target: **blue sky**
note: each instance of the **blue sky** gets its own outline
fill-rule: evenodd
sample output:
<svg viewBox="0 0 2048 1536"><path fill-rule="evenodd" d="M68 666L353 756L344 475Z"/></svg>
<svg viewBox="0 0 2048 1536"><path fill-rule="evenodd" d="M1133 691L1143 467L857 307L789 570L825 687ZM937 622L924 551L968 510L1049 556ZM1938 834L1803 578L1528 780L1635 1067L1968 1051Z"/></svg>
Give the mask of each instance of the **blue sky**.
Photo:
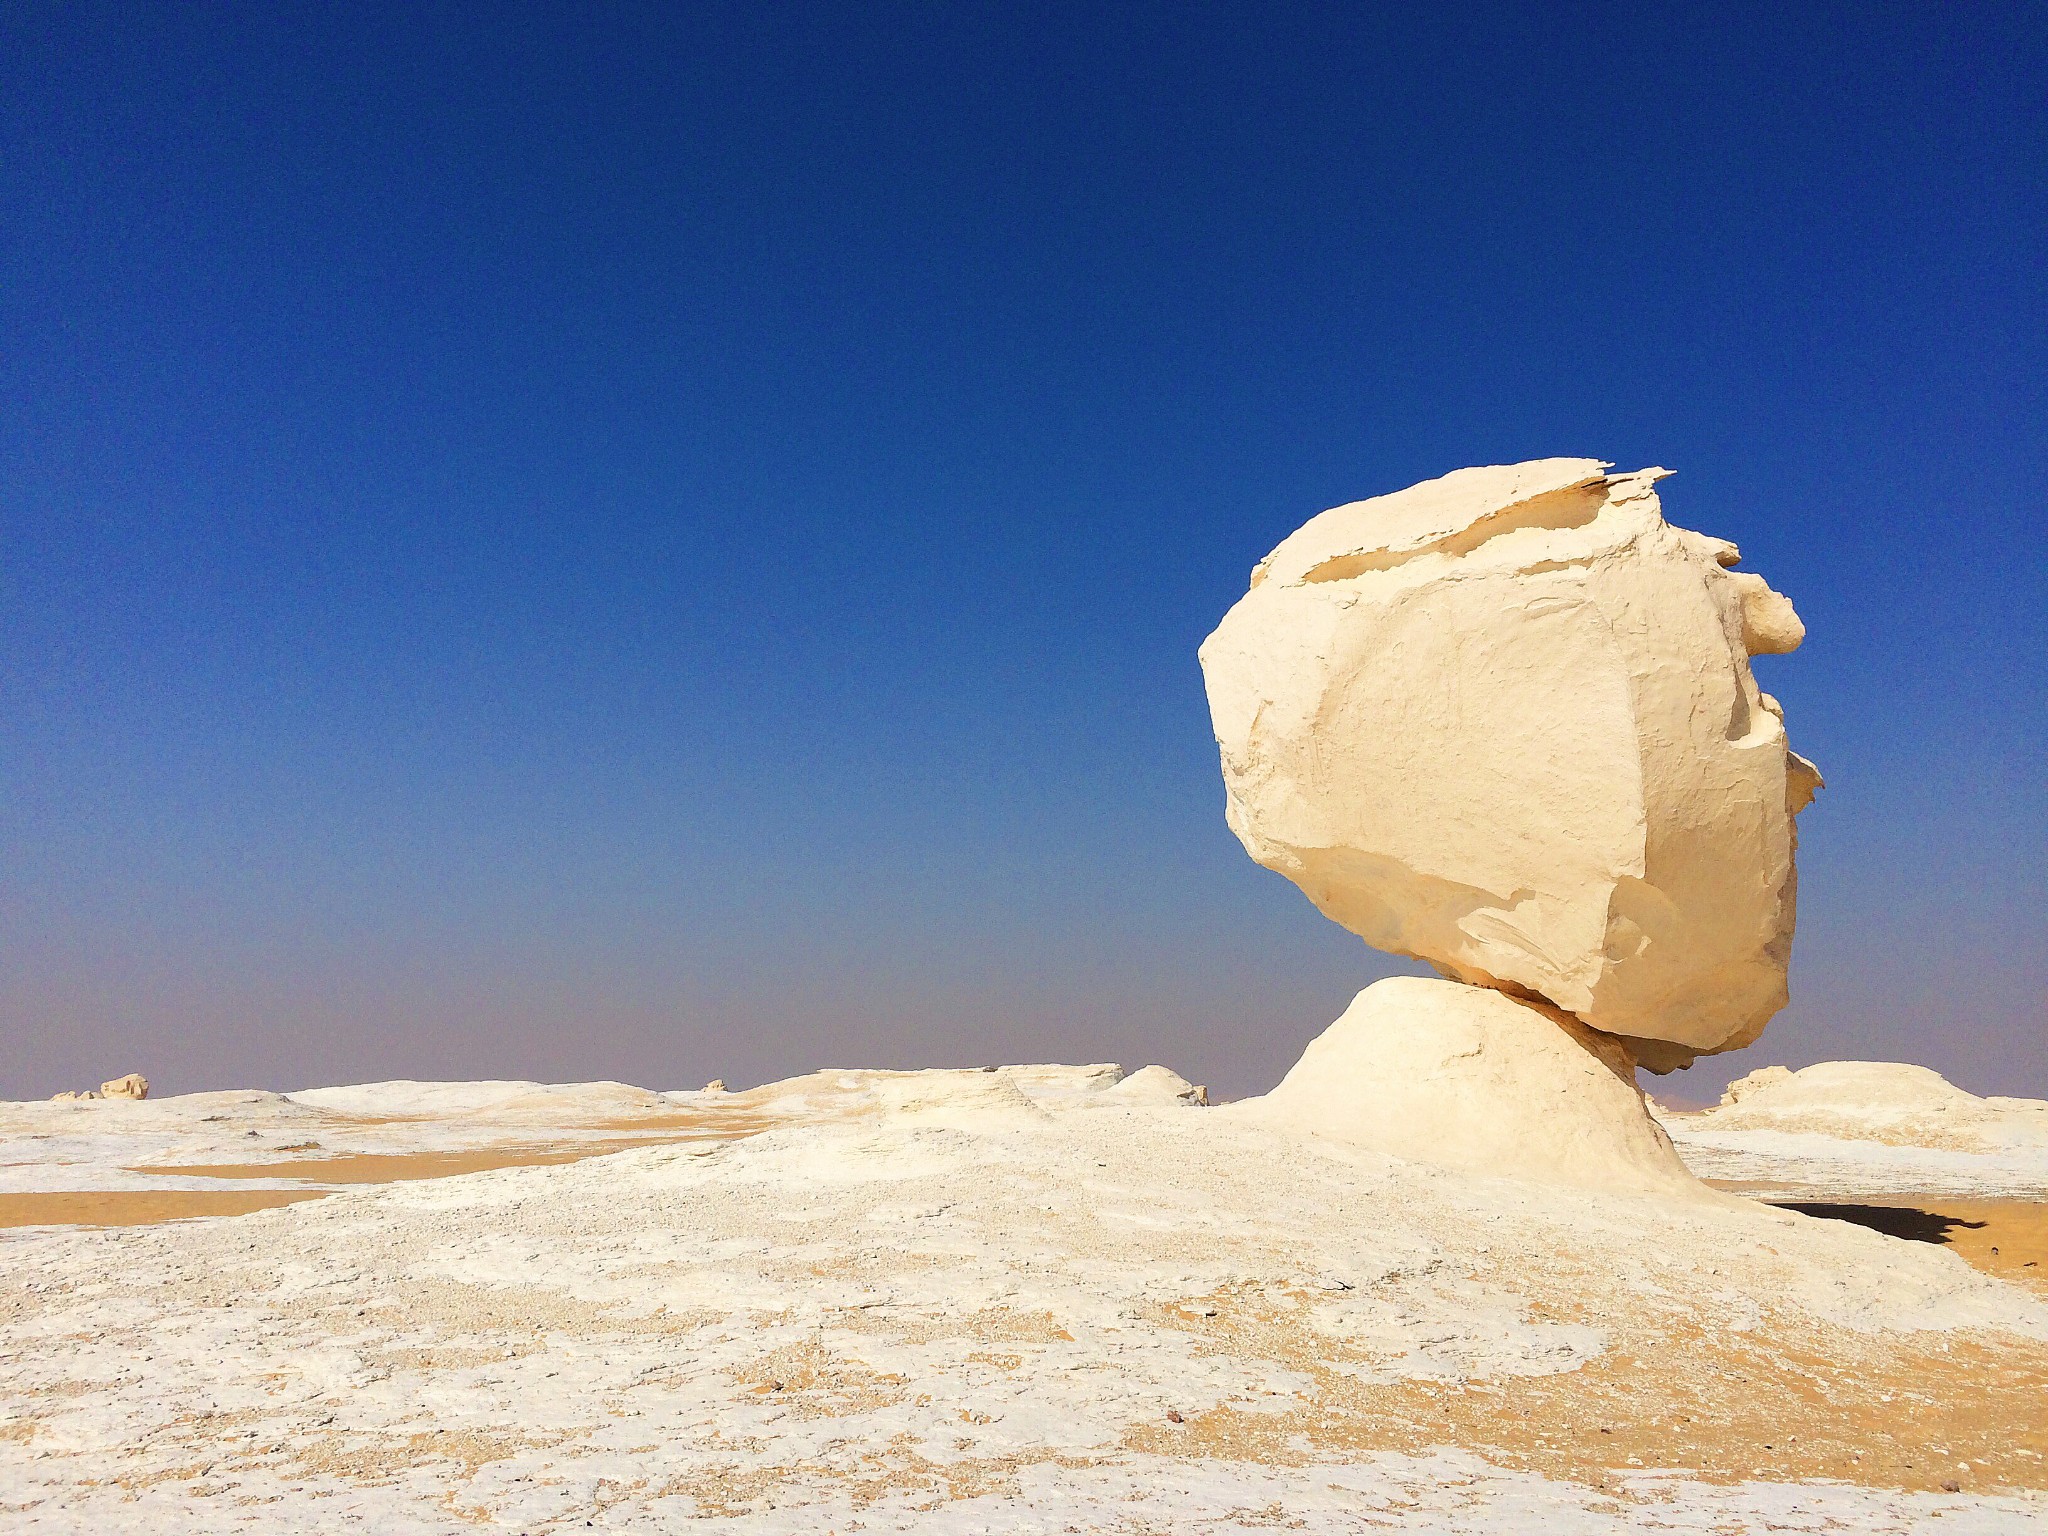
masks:
<svg viewBox="0 0 2048 1536"><path fill-rule="evenodd" d="M1920 1059L1975 1089L2048 1095L2047 564L2044 560L2048 24L2032 5L1363 7L12 6L0 20L0 1095L41 1095L138 1068L165 1090L414 1076L758 1080L822 1065L1160 1059L1231 1094L1263 1088L1387 961L1330 925L1230 838L1194 651L1263 552L1316 510L1471 464L1567 453L1664 466L1673 520L1733 539L1807 619L1808 646L1759 668L1830 787L1804 818L1794 1004L1758 1045L1674 1081L1696 1097L1755 1065L1849 1056Z"/></svg>

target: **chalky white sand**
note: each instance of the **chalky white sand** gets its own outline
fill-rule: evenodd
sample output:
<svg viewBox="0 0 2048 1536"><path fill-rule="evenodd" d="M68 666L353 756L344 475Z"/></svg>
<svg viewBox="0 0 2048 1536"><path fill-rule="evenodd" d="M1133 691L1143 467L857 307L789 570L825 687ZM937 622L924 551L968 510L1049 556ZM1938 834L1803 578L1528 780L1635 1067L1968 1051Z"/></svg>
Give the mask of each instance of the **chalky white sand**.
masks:
<svg viewBox="0 0 2048 1536"><path fill-rule="evenodd" d="M113 1229L18 1228L0 1233L0 1524L32 1532L549 1531L1529 1531L1924 1530L2022 1532L2048 1516L2024 1458L1991 1477L1963 1441L1895 1446L1900 1463L1823 1477L1776 1463L1778 1439L1737 1469L1657 1459L1739 1385L1723 1357L1802 1359L1805 1347L1938 1359L1950 1348L2029 1365L2048 1357L2048 1303L1937 1248L1748 1203L1586 1190L1462 1174L1194 1103L1182 1079L1085 1067L915 1074L828 1072L744 1093L651 1094L614 1085L421 1084L119 1103L7 1106L0 1141L16 1188L164 1179L137 1166L265 1160L314 1170L363 1153L696 1136L561 1164L356 1188L258 1215ZM1612 1385L1648 1359L1665 1396Z"/></svg>

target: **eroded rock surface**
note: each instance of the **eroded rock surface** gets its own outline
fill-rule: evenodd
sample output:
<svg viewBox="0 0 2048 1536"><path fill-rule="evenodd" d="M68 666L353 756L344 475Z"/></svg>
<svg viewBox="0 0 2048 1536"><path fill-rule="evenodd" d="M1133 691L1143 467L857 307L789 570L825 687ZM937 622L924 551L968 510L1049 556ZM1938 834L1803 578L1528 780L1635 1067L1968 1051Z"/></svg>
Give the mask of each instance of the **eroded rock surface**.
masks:
<svg viewBox="0 0 2048 1536"><path fill-rule="evenodd" d="M1734 545L1667 524L1654 487L1663 469L1614 476L1596 459L1552 459L1473 469L1323 513L1278 545L1201 651L1234 830L1257 861L1291 878L1325 914L1379 948L1424 959L1455 980L1542 998L1594 1028L1624 1038L1644 1064L1661 1071L1752 1041L1784 1003L1794 912L1793 818L1821 781L1813 766L1789 751L1778 705L1753 680L1749 657L1796 648L1804 630L1789 602L1736 564Z"/></svg>

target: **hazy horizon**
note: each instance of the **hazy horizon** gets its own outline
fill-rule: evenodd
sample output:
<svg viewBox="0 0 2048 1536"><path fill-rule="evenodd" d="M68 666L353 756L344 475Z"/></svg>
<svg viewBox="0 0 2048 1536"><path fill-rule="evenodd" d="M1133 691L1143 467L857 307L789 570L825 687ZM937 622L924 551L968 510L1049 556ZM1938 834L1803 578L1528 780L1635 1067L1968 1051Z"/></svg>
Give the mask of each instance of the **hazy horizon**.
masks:
<svg viewBox="0 0 2048 1536"><path fill-rule="evenodd" d="M1757 669L1828 786L1802 818L1792 1005L1755 1045L1659 1083L1689 1101L1760 1065L1849 1058L1921 1061L1972 1091L2048 1097L2048 575L2039 526L2048 467L2047 26L2029 7L1381 9L1291 7L562 9L18 7L0 28L0 1097L37 1098L140 1070L159 1093L425 1077L743 1084L833 1067L1157 1060L1232 1097L1268 1087L1366 982L1405 968L1331 925L1230 836L1195 651L1268 548L1318 510L1473 464L1572 454L1677 470L1660 490L1672 521L1730 539L1806 619L1808 644Z"/></svg>

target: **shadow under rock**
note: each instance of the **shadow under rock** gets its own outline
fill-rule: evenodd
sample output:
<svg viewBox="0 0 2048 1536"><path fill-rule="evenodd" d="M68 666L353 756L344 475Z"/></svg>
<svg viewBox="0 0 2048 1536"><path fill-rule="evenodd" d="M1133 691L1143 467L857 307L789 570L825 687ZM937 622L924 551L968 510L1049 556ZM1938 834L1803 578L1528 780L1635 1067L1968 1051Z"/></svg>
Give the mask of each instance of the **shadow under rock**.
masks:
<svg viewBox="0 0 2048 1536"><path fill-rule="evenodd" d="M1956 1229L1981 1229L1987 1224L1916 1208L1875 1205L1799 1202L1770 1202L1780 1208L1820 1218L1853 1223L1887 1235L1913 1241L1942 1245L1949 1244Z"/></svg>

